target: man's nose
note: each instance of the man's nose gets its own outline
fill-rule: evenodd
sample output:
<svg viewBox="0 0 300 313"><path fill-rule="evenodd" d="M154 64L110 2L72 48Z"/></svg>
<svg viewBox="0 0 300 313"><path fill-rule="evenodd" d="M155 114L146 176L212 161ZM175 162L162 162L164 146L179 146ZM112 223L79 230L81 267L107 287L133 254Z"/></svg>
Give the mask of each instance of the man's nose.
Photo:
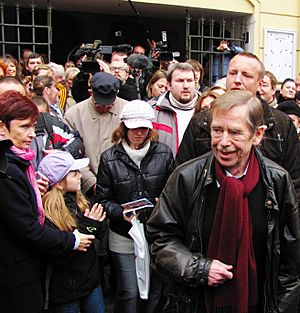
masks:
<svg viewBox="0 0 300 313"><path fill-rule="evenodd" d="M188 86L188 81L185 79L183 83L183 87L186 88L188 88L189 84Z"/></svg>
<svg viewBox="0 0 300 313"><path fill-rule="evenodd" d="M241 78L242 74L239 72L238 72L235 77L235 78L234 82L237 83L241 83Z"/></svg>
<svg viewBox="0 0 300 313"><path fill-rule="evenodd" d="M229 144L230 144L231 139L228 133L229 132L224 132L223 131L222 136L220 140L220 144L224 146L228 145Z"/></svg>

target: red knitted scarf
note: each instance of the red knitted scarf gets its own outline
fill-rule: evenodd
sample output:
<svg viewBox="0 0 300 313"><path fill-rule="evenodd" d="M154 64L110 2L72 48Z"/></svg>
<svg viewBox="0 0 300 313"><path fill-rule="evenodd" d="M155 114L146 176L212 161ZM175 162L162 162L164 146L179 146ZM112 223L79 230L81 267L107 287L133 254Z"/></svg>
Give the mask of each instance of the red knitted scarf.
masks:
<svg viewBox="0 0 300 313"><path fill-rule="evenodd" d="M209 287L206 293L206 305L208 313L225 312L244 313L255 312L258 300L256 263L252 240L252 224L248 206L248 196L256 186L259 180L259 165L253 149L252 148L247 174L241 179L226 176L223 171L221 165L215 160L216 177L221 186L212 229L209 241L208 250L207 254L209 258L218 260L229 265L233 265L233 278L227 281L223 284L215 288Z"/></svg>

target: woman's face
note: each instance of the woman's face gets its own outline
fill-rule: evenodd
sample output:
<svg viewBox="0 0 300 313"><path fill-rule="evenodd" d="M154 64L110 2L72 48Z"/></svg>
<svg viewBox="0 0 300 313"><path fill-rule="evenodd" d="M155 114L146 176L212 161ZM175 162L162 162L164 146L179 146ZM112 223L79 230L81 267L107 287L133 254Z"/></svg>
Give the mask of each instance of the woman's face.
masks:
<svg viewBox="0 0 300 313"><path fill-rule="evenodd" d="M17 72L16 67L13 62L9 61L7 63L7 72L8 76L16 76Z"/></svg>
<svg viewBox="0 0 300 313"><path fill-rule="evenodd" d="M69 76L69 77L66 81L66 82L70 89L73 87L73 81L77 74L78 73L74 73L74 74Z"/></svg>
<svg viewBox="0 0 300 313"><path fill-rule="evenodd" d="M195 76L195 83L198 84L199 84L200 78L202 73L200 71L196 70L194 70Z"/></svg>
<svg viewBox="0 0 300 313"><path fill-rule="evenodd" d="M127 136L130 144L129 144L131 148L135 149L139 149L140 145L143 144L149 132L149 128L141 127L140 128L130 129L128 129Z"/></svg>
<svg viewBox="0 0 300 313"><path fill-rule="evenodd" d="M53 104L57 102L58 91L54 83L50 86L52 87L45 87L43 94L44 98L45 97L49 104Z"/></svg>
<svg viewBox="0 0 300 313"><path fill-rule="evenodd" d="M35 129L36 121L33 122L31 118L28 118L24 120L20 120L16 119L11 121L10 124L10 129L7 128L5 124L1 121L0 122L0 131L3 136L4 134L4 139L10 139L16 147L23 149L28 149L32 141L36 136L35 133Z"/></svg>
<svg viewBox="0 0 300 313"><path fill-rule="evenodd" d="M211 106L211 104L215 99L215 97L211 96L206 96L208 97L203 98L201 102L201 111L210 110Z"/></svg>
<svg viewBox="0 0 300 313"><path fill-rule="evenodd" d="M64 179L63 182L63 191L66 192L73 192L80 191L81 187L81 180L82 174L78 171L70 171Z"/></svg>
<svg viewBox="0 0 300 313"><path fill-rule="evenodd" d="M167 82L166 78L160 78L153 84L152 89L152 97L156 97L164 93L167 89Z"/></svg>
<svg viewBox="0 0 300 313"><path fill-rule="evenodd" d="M283 98L287 99L291 99L295 98L296 92L296 86L295 82L291 81L287 81L282 87L280 91L281 94Z"/></svg>

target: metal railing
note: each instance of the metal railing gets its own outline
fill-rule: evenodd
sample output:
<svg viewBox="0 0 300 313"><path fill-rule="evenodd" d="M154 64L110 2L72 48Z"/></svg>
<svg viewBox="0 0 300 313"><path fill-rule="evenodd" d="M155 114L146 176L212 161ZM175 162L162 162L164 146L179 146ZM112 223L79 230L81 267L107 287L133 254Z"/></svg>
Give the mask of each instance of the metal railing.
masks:
<svg viewBox="0 0 300 313"><path fill-rule="evenodd" d="M39 49L44 50L50 62L51 56L52 32L52 24L51 19L52 11L52 7L49 0L47 0L44 6L37 6L33 0L30 3L21 5L19 1L15 2L15 6L7 6L4 1L0 1L0 21L1 35L0 39L1 55L8 53L16 55L16 53L19 60L21 56L22 49L27 48L31 49L34 52L40 52ZM37 22L37 14L41 15L42 10L46 11L45 23ZM23 22L22 21L23 16L27 16L27 21ZM43 31L43 36L39 36L39 32Z"/></svg>
<svg viewBox="0 0 300 313"><path fill-rule="evenodd" d="M204 68L205 82L208 86L212 86L216 80L226 75L229 61L233 55L233 51L218 51L217 48L222 40L226 40L231 46L240 51L244 50L247 32L246 25L242 22L242 18L222 18L202 16L198 18L192 18L190 14L187 11L186 20L186 59L191 58L199 61Z"/></svg>

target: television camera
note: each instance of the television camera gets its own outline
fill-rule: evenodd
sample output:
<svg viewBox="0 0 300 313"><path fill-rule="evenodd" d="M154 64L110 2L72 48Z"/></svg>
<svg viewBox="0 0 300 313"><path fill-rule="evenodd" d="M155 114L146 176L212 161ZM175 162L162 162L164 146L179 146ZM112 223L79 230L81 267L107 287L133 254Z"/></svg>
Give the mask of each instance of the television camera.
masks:
<svg viewBox="0 0 300 313"><path fill-rule="evenodd" d="M172 61L174 57L179 57L181 53L177 52L173 52L168 49L167 38L167 32L165 31L161 31L161 41L156 42L156 46L154 50L155 51L159 51L159 55L158 56L154 61L160 62L161 61Z"/></svg>
<svg viewBox="0 0 300 313"><path fill-rule="evenodd" d="M132 51L133 47L128 44L121 44L113 46L106 45L102 45L102 40L94 40L93 43L82 44L73 55L70 59L75 62L82 71L86 73L95 73L99 71L99 67L97 59L103 59L103 55L109 55L115 52L124 52L128 54ZM84 56L87 58L83 61L79 60Z"/></svg>

